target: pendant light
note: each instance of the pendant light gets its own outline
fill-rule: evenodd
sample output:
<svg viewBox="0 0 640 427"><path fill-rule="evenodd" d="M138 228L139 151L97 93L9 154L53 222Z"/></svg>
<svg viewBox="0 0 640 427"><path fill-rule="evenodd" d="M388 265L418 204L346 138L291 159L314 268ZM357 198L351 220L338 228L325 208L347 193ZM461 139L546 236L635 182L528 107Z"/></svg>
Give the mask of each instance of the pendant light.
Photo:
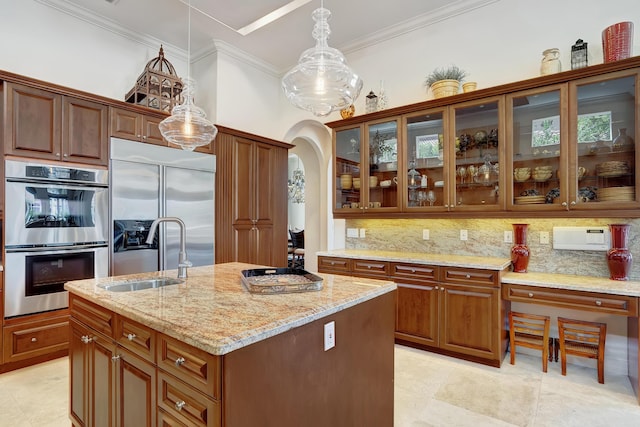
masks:
<svg viewBox="0 0 640 427"><path fill-rule="evenodd" d="M327 21L331 15L330 11L324 8L321 1L321 7L312 12L312 17L315 22L312 34L316 42L315 47L305 50L301 55L297 65L282 78L282 87L285 94L291 103L297 107L311 112L317 116L326 116L333 111L344 109L352 105L358 97L363 85L362 79L347 66L345 57L339 50L329 47L327 41L331 32Z"/></svg>
<svg viewBox="0 0 640 427"><path fill-rule="evenodd" d="M300 160L298 156L298 167L293 171L292 178L288 180L288 197L293 203L297 204L301 204L305 203L305 179L303 170L300 167Z"/></svg>
<svg viewBox="0 0 640 427"><path fill-rule="evenodd" d="M196 147L206 145L212 142L217 134L218 130L211 121L206 119L206 115L203 109L195 105L193 100L196 86L195 81L190 77L191 29L191 3L189 0L188 7L188 51L187 78L183 80L182 98L183 100L182 104L174 106L170 116L160 122L159 129L162 135L169 143L181 146L182 150L193 151Z"/></svg>

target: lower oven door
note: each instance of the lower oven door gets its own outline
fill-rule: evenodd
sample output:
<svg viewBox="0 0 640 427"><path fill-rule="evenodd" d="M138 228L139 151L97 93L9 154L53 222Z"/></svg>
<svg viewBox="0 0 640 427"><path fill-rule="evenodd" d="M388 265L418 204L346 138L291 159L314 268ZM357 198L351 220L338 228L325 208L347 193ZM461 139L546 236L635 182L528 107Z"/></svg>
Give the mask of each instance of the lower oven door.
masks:
<svg viewBox="0 0 640 427"><path fill-rule="evenodd" d="M77 246L49 250L45 250L25 252L15 251L7 251L4 265L5 279L5 318L60 309L68 307L68 292L64 290L64 284L68 281L99 277L106 277L108 273L108 246L95 247Z"/></svg>

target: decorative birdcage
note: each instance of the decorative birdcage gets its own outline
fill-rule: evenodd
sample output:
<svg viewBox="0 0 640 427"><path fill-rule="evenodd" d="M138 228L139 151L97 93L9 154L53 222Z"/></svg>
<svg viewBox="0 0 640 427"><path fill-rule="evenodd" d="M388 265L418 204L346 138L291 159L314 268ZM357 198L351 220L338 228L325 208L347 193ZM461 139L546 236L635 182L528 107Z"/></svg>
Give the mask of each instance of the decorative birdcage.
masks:
<svg viewBox="0 0 640 427"><path fill-rule="evenodd" d="M164 57L164 52L161 44L158 56L147 63L143 72L138 78L134 87L125 95L125 101L131 103L169 112L172 110L173 106L182 103L182 98L181 94L183 87L183 83L176 73L172 64Z"/></svg>

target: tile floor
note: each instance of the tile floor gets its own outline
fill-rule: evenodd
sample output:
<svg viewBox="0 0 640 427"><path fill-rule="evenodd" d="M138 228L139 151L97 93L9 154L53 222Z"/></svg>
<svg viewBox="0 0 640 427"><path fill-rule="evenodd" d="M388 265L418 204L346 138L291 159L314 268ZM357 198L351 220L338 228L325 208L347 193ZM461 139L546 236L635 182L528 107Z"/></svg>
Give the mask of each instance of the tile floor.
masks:
<svg viewBox="0 0 640 427"><path fill-rule="evenodd" d="M490 427L521 426L541 427L552 426L573 426L588 427L597 426L640 427L640 409L627 378L608 376L603 386L597 383L595 368L587 368L569 364L567 377L561 377L559 363L550 363L547 374L542 373L539 357L518 354L515 366L510 365L507 358L500 369L480 365L401 346L396 346L395 401L395 427L459 426ZM0 427L68 427L68 359L62 358L56 360L0 375Z"/></svg>

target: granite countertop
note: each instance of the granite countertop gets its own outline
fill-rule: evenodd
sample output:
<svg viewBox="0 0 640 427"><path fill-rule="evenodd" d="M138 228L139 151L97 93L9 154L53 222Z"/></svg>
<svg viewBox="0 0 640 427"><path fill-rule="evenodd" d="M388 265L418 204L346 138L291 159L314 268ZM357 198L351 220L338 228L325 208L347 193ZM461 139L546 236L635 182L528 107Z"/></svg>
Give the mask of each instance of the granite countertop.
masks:
<svg viewBox="0 0 640 427"><path fill-rule="evenodd" d="M605 277L582 276L551 273L539 273L533 272L523 273L507 272L502 275L501 280L502 284L513 284L552 288L592 292L640 297L640 282L634 281L623 281L611 280Z"/></svg>
<svg viewBox="0 0 640 427"><path fill-rule="evenodd" d="M241 270L262 267L243 263L230 263L188 269L189 278L181 284L130 292L114 292L106 290L104 286L127 280L154 277L176 277L176 270L97 279L90 279L67 282L64 288L74 294L175 338L215 355L222 355L329 315L395 290L394 282L326 274L317 274L323 278L323 290L313 292L266 295L249 293L241 282Z"/></svg>
<svg viewBox="0 0 640 427"><path fill-rule="evenodd" d="M440 254L412 252L385 251L359 250L352 249L348 250L335 250L316 253L319 256L326 256L346 258L375 260L397 262L409 262L419 264L473 268L493 270L503 270L511 265L511 261L507 258L491 257L463 256L451 254Z"/></svg>

